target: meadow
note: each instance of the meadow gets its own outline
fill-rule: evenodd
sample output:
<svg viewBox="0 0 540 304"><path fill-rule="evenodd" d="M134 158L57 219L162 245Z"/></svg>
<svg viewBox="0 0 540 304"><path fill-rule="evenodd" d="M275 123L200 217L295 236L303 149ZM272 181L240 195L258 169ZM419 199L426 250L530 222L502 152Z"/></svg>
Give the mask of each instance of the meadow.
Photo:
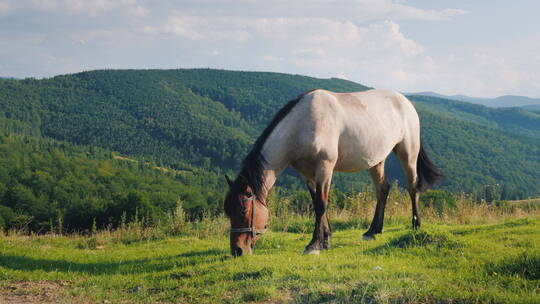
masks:
<svg viewBox="0 0 540 304"><path fill-rule="evenodd" d="M374 241L362 241L361 236L369 224L374 204L373 192L347 198L342 208L331 208L331 221L334 232L331 249L317 255L302 256L303 247L310 241L313 221L308 212L293 212L293 200L272 201L271 231L263 235L255 247L255 255L233 259L229 253L226 217L204 217L197 221L186 221L181 206L163 223L150 225L141 220L123 224L117 229L99 230L63 235L59 233L40 235L19 231L5 231L0 238L0 302L9 303L262 303L540 303L540 200L512 202L476 203L466 195L456 196L454 208L438 208L436 204L425 204L422 209L423 227L416 231L410 229L410 207L405 193L393 190L388 202L384 232Z"/></svg>

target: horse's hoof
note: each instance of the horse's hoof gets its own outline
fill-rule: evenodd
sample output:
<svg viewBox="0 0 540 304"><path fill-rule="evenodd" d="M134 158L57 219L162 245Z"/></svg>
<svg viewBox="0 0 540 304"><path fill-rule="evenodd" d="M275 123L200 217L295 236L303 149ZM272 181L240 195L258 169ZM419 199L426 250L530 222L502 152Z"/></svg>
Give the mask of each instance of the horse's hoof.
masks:
<svg viewBox="0 0 540 304"><path fill-rule="evenodd" d="M331 247L329 242L325 241L324 243L323 241L322 248L323 250L327 250L331 248L329 247Z"/></svg>
<svg viewBox="0 0 540 304"><path fill-rule="evenodd" d="M316 249L306 249L303 254L306 255L318 255L320 254L320 250Z"/></svg>
<svg viewBox="0 0 540 304"><path fill-rule="evenodd" d="M367 241L375 240L375 236L373 236L375 235L365 234L362 236L362 240Z"/></svg>

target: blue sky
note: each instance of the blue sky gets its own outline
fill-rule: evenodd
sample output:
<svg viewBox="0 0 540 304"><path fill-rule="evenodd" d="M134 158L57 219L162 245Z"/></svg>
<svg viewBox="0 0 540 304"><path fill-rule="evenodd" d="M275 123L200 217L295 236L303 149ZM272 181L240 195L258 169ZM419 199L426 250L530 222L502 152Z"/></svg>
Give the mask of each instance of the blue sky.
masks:
<svg viewBox="0 0 540 304"><path fill-rule="evenodd" d="M488 97L510 94L540 97L540 19L536 15L540 10L540 1L463 1L319 0L176 0L0 0L0 76L25 77L47 77L86 70L120 68L180 68L203 67L243 70L270 71L308 75L316 77L341 77L375 87L408 91L434 91L445 94L460 94Z"/></svg>

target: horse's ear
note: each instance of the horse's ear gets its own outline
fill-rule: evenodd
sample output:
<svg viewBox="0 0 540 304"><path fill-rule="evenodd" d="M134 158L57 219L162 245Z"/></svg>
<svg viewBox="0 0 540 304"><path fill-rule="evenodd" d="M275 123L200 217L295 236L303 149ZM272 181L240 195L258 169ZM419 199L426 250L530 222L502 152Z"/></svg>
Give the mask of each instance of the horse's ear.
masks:
<svg viewBox="0 0 540 304"><path fill-rule="evenodd" d="M225 175L225 178L230 188L231 187L232 187L233 182L231 180L228 176L229 175Z"/></svg>

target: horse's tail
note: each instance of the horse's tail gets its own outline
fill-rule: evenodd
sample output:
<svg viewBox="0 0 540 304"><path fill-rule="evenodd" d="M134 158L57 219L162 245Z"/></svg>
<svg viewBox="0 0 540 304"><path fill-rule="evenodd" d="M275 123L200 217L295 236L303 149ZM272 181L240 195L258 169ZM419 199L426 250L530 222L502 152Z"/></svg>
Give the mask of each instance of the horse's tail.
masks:
<svg viewBox="0 0 540 304"><path fill-rule="evenodd" d="M419 154L417 160L417 174L418 178L417 182L416 189L421 192L425 192L429 188L433 187L439 184L446 176L434 165L424 149L421 141Z"/></svg>

